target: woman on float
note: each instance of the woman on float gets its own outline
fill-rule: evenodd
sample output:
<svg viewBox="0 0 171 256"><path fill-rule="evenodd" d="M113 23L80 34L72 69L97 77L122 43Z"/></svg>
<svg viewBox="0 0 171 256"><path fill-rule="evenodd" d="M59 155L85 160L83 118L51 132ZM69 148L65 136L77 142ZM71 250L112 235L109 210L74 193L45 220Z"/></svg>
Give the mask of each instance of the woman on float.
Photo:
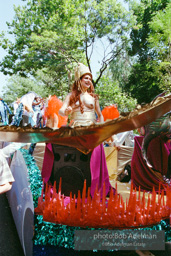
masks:
<svg viewBox="0 0 171 256"><path fill-rule="evenodd" d="M72 87L71 93L69 93L64 101L62 106L59 111L59 115L64 116L70 116L71 121L69 125L73 128L80 126L88 126L97 123L95 112L97 115L99 123L104 121L103 116L100 109L98 97L94 92L94 88L92 82L92 75L88 67L80 63L79 63L76 69L75 74L75 81ZM101 144L94 149L91 154L90 164L91 178L91 189L90 187L91 196L93 197L96 188L97 186L102 197L104 182L105 184L105 195L108 196L111 189L105 156L103 145ZM53 166L53 161L50 161L54 158L51 144L47 144L46 148L45 153L44 161L42 171L42 176L45 182L48 182L51 174L50 170Z"/></svg>
<svg viewBox="0 0 171 256"><path fill-rule="evenodd" d="M75 79L74 83L72 87L71 93L69 93L64 101L63 105L59 111L59 115L70 115L70 126L73 127L84 126L88 126L94 124L98 121L99 122L104 122L104 119L100 109L99 101L98 96L94 92L94 87L92 81L92 75L88 67L79 62L75 72ZM93 197L95 189L98 184L99 193L100 192L102 196L103 185L105 182L106 194L107 196L110 192L111 186L109 180L109 178L105 156L103 145L101 144L92 151L90 163L91 177L91 194ZM97 113L97 118L95 117Z"/></svg>
<svg viewBox="0 0 171 256"><path fill-rule="evenodd" d="M83 64L79 63L76 69L75 74L75 81L72 87L72 89L71 93L69 93L64 102L63 105L59 111L59 115L66 116L70 115L71 122L70 125L72 127L81 126L85 126L90 125L96 123L96 117L95 113L97 114L99 123L100 122L104 122L104 119L100 109L98 97L94 92L94 87L92 83L92 75L88 67L84 66Z"/></svg>

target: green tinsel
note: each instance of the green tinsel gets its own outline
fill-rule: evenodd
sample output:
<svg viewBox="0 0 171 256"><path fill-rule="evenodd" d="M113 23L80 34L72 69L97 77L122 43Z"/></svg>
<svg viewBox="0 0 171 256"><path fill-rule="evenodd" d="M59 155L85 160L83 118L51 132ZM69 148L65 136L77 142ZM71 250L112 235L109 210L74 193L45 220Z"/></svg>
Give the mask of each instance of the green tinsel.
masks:
<svg viewBox="0 0 171 256"><path fill-rule="evenodd" d="M56 224L43 221L43 217L40 215L35 215L34 225L35 223L34 232L34 244L37 245L50 245L62 247L70 249L70 248L74 249L74 231L77 230L82 230L84 229L83 228L77 227L71 227L64 225L58 225ZM41 173L35 162L34 158L28 153L28 150L22 149L21 150L21 151L25 160L25 162L27 166L29 176L30 188L32 192L34 204L34 207L37 207L38 198L40 197L42 189L43 182L42 181ZM141 230L164 230L165 232L165 241L167 242L171 240L171 230L169 222L169 220L163 220L158 224L149 228L138 229ZM86 228L83 230L92 230L96 230L93 228ZM99 229L102 230L104 229Z"/></svg>

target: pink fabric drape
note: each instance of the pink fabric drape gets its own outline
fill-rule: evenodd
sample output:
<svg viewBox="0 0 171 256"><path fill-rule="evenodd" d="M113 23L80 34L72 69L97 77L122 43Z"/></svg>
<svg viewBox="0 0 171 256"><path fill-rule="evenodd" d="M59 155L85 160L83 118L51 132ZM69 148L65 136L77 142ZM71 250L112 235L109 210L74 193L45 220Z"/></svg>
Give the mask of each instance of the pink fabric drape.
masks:
<svg viewBox="0 0 171 256"><path fill-rule="evenodd" d="M131 178L135 186L138 187L140 186L142 190L151 191L154 187L157 191L159 187L159 183L164 184L163 175L165 175L166 176L169 172L171 167L170 164L170 157L169 157L171 150L171 144L170 142L164 143L164 141L159 137L157 137L150 142L147 153L147 156L153 168L148 167L142 155L142 150L141 152L142 147L143 137L142 136L138 136L134 138L135 142L134 151L131 163Z"/></svg>
<svg viewBox="0 0 171 256"><path fill-rule="evenodd" d="M45 183L47 183L48 182L51 175L52 169L53 168L54 156L52 148L52 144L51 143L47 143L45 149L44 157L43 161L42 172L42 177Z"/></svg>
<svg viewBox="0 0 171 256"><path fill-rule="evenodd" d="M108 194L111 188L111 186L109 180L109 176L106 161L104 149L102 144L101 144L95 148L92 152L90 163L91 177L91 195L93 196L97 185L98 183L98 189L102 197L103 189L103 185L105 182L106 195Z"/></svg>
<svg viewBox="0 0 171 256"><path fill-rule="evenodd" d="M103 188L103 184L105 181L106 196L110 192L111 186L109 180L109 176L106 161L104 149L102 144L101 144L95 148L92 152L90 161L91 179L91 196L93 196L97 185L102 196ZM52 149L52 145L49 143L46 145L42 170L42 177L45 183L48 182L51 175L52 169L53 168L54 156Z"/></svg>

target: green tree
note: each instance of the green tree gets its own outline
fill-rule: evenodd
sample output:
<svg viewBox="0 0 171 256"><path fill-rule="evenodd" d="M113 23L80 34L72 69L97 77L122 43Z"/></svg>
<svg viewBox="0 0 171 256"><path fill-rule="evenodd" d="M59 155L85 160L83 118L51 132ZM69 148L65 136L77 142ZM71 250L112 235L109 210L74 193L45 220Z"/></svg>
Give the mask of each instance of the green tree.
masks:
<svg viewBox="0 0 171 256"><path fill-rule="evenodd" d="M99 83L96 88L96 92L99 96L100 106L103 108L112 104L116 104L118 107L119 112L125 112L130 111L134 109L137 103L136 99L133 99L128 93L122 92L121 88L119 87L119 83L116 79L114 82L112 73L108 68L104 73Z"/></svg>
<svg viewBox="0 0 171 256"><path fill-rule="evenodd" d="M87 64L91 71L93 59L92 58L96 43L100 40L103 44L103 52L101 52L101 65L98 76L94 82L95 87L99 81L103 73L111 61L116 58L123 48L125 48L129 40L129 32L133 22L131 12L126 11L116 0L66 0L27 0L25 7L15 7L15 16L12 22L8 23L9 33L15 36L14 41L8 40L6 36L1 34L1 45L8 53L0 63L1 71L5 74L18 74L22 76L35 75L36 71L42 69L50 72L56 73L56 84L62 80L61 88L68 86L72 80L73 64L80 62Z"/></svg>
<svg viewBox="0 0 171 256"><path fill-rule="evenodd" d="M129 76L131 72L133 64L133 58L130 56L129 55L127 51L121 51L121 52L117 57L117 58L112 61L110 65L110 69L112 73L112 80L117 81L118 81L119 85L120 89L121 88L123 92L124 90L125 84L128 83Z"/></svg>
<svg viewBox="0 0 171 256"><path fill-rule="evenodd" d="M147 103L151 101L154 97L163 91L163 87L161 87L162 73L159 67L159 63L163 60L163 56L158 54L148 39L153 32L152 31L151 23L159 12L165 12L166 7L170 0L141 0L139 3L131 2L131 7L133 10L136 17L136 26L133 27L131 34L132 44L130 49L129 54L137 59L137 63L133 65L133 67L129 79L128 83L125 84L124 90L129 91L133 97L137 97L138 103ZM162 44L160 48L164 49L166 47Z"/></svg>
<svg viewBox="0 0 171 256"><path fill-rule="evenodd" d="M16 98L19 98L30 91L34 91L35 92L42 97L46 97L50 94L51 90L46 85L46 84L39 79L33 78L27 78L16 75L12 75L8 80L7 85L4 89L2 98L9 104L16 100Z"/></svg>
<svg viewBox="0 0 171 256"><path fill-rule="evenodd" d="M164 90L170 90L171 92L171 3L168 3L167 7L165 9L158 12L157 13L149 24L151 31L151 32L148 39L149 42L151 47L152 47L156 54L156 59L158 62L156 66L156 68L159 74L160 78L160 80L159 87Z"/></svg>
<svg viewBox="0 0 171 256"><path fill-rule="evenodd" d="M158 95L162 90L161 91L158 85L159 85L160 78L158 73L155 68L154 63L152 64L154 65L143 63L145 64L138 63L133 65L133 68L130 76L129 77L129 82L126 86L126 88L130 88L128 90L132 97L136 98L139 104L146 103L148 103Z"/></svg>

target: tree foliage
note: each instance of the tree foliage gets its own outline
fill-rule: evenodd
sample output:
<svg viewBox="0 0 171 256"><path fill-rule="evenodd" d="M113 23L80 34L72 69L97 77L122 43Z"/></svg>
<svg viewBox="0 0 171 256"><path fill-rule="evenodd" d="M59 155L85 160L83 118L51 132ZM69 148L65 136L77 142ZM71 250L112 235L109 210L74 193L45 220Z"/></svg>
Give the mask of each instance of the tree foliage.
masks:
<svg viewBox="0 0 171 256"><path fill-rule="evenodd" d="M155 52L157 57L157 61L159 58L160 62L156 65L160 78L160 80L159 87L164 90L170 90L171 92L171 1L164 10L160 10L149 24L151 31L150 35L149 36L148 41Z"/></svg>
<svg viewBox="0 0 171 256"><path fill-rule="evenodd" d="M112 104L116 104L118 108L119 112L125 112L130 111L134 109L137 103L136 99L134 99L127 93L122 92L121 87L119 87L119 83L117 80L113 80L112 76L113 76L111 71L108 68L104 73L99 83L96 88L96 92L99 96L100 106L103 108Z"/></svg>
<svg viewBox="0 0 171 256"><path fill-rule="evenodd" d="M82 62L88 65L91 71L93 61L92 56L97 40L105 41L102 55L101 66L96 80L94 83L95 87L109 64L127 44L129 39L129 32L133 21L131 13L125 10L120 3L115 0L63 0L27 0L25 6L21 7L15 7L15 16L12 22L8 24L9 31L14 37L14 41L9 41L5 35L1 35L1 45L8 53L0 63L1 71L5 74L18 74L25 77L29 75L35 75L36 71L42 69L50 72L56 73L56 84L62 79L66 87L71 82L72 78L71 74L73 65L78 62Z"/></svg>
<svg viewBox="0 0 171 256"><path fill-rule="evenodd" d="M169 78L169 64L167 63L165 69L163 64L167 55L168 45L167 47L165 39L170 32L171 27L167 26L166 30L163 25L162 31L160 25L162 22L162 16L165 21L164 14L167 10L167 7L170 1L171 0L141 0L139 4L131 1L131 5L133 10L136 17L136 26L133 27L131 34L132 41L132 45L129 51L129 54L137 59L137 63L133 65L133 67L128 82L123 89L130 92L132 96L137 98L138 103L145 103L149 102L158 94L165 89L168 85L167 79L163 79L163 74L165 74L165 78ZM160 30L162 37L157 36Z"/></svg>
<svg viewBox="0 0 171 256"><path fill-rule="evenodd" d="M38 76L35 78L27 78L16 75L12 75L8 80L6 88L4 88L4 92L2 98L9 104L16 100L16 98L19 98L30 91L34 91L35 92L42 97L46 97L50 94L51 90L49 90L49 89L42 80L40 80Z"/></svg>
<svg viewBox="0 0 171 256"><path fill-rule="evenodd" d="M124 51L121 51L120 55L118 55L116 59L112 61L110 65L110 69L112 73L112 79L113 81L117 81L119 83L119 87L124 91L125 84L128 83L129 76L131 72L133 63L134 61L132 57L127 53L129 52L122 50Z"/></svg>

